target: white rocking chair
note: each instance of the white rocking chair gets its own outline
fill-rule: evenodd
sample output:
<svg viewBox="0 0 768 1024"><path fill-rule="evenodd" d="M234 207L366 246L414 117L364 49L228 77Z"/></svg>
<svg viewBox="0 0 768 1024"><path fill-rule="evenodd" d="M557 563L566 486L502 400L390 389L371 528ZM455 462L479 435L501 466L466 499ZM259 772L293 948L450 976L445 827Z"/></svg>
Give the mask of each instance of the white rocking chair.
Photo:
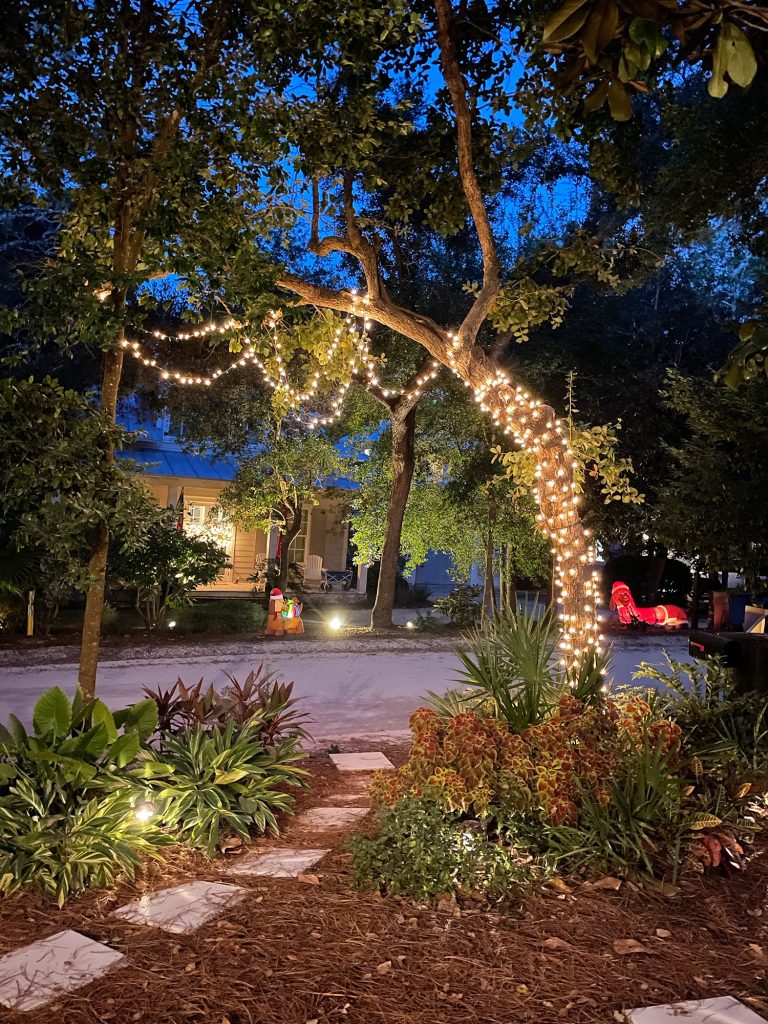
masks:
<svg viewBox="0 0 768 1024"><path fill-rule="evenodd" d="M323 560L321 556L317 555L307 555L303 564L304 578L304 584L313 584L318 583L321 590L326 591L330 589L330 582L328 581L327 572L323 566Z"/></svg>

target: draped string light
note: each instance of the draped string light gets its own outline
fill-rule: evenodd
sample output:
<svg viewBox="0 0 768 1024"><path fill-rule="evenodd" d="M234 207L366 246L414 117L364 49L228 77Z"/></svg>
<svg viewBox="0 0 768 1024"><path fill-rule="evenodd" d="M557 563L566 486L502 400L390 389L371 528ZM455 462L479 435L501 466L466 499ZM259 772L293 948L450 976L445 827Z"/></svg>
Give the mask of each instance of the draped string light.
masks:
<svg viewBox="0 0 768 1024"><path fill-rule="evenodd" d="M473 388L474 398L481 411L491 415L493 423L506 434L512 435L517 445L528 452L534 458L536 483L533 493L541 509L536 518L539 531L550 540L560 607L560 639L561 663L568 668L578 667L586 657L601 650L597 610L599 595L599 572L587 569L597 561L593 543L581 544L579 534L586 539L592 534L582 526L578 510L580 500L573 474L578 465L559 421L539 399L534 399L520 386L513 387L510 376L500 369L495 375ZM449 331L448 367L469 388L473 387L461 374L457 359L465 346L458 334ZM574 610L577 586L584 594L579 611ZM353 299L353 311L366 306L369 299Z"/></svg>

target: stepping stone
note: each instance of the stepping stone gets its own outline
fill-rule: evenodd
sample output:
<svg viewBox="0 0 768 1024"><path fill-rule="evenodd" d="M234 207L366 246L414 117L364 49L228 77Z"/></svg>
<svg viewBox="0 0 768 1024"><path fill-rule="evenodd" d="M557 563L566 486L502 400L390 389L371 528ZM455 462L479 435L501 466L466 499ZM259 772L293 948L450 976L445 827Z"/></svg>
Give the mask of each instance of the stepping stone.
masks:
<svg viewBox="0 0 768 1024"><path fill-rule="evenodd" d="M229 905L241 901L249 891L239 886L216 882L196 881L148 894L114 912L115 916L132 923L155 927L174 934L184 934L192 932L219 914Z"/></svg>
<svg viewBox="0 0 768 1024"><path fill-rule="evenodd" d="M393 769L394 765L383 753L378 752L365 752L334 754L330 755L332 762L340 771L349 772L384 770Z"/></svg>
<svg viewBox="0 0 768 1024"><path fill-rule="evenodd" d="M123 954L72 930L63 930L47 938L21 948L0 958L0 1005L22 1012L40 1008L60 995L77 989L101 977L113 968L126 965L127 959Z"/></svg>
<svg viewBox="0 0 768 1024"><path fill-rule="evenodd" d="M321 831L345 828L364 818L369 812L368 807L317 807L304 812L297 820L297 825Z"/></svg>
<svg viewBox="0 0 768 1024"><path fill-rule="evenodd" d="M295 878L302 874L321 860L329 849L303 849L275 848L264 853L254 853L245 857L236 859L229 870L235 875L264 876L279 878Z"/></svg>
<svg viewBox="0 0 768 1024"><path fill-rule="evenodd" d="M352 803L356 801L365 800L367 801L367 805L370 806L370 801L364 792L354 793L351 793L328 794L327 799L333 802L344 803Z"/></svg>
<svg viewBox="0 0 768 1024"><path fill-rule="evenodd" d="M701 1000L694 1000L642 1008L627 1011L625 1015L632 1024L668 1024L673 1021L677 1024L766 1024L766 1020L734 998L729 996Z"/></svg>

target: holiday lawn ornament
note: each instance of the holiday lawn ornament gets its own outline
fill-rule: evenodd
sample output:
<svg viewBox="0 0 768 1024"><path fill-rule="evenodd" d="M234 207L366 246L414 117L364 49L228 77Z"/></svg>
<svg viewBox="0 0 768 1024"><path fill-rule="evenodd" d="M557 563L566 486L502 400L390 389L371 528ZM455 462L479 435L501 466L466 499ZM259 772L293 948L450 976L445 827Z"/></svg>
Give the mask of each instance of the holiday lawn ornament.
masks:
<svg viewBox="0 0 768 1024"><path fill-rule="evenodd" d="M302 603L293 598L285 597L279 588L274 588L270 593L269 607L265 629L265 635L283 637L286 633L299 634L304 632L303 622L301 618Z"/></svg>
<svg viewBox="0 0 768 1024"><path fill-rule="evenodd" d="M611 609L618 611L620 622L624 625L652 625L661 626L668 630L679 629L688 626L687 612L683 609L674 605L658 605L654 607L637 607L627 583L617 581L613 584L610 605Z"/></svg>

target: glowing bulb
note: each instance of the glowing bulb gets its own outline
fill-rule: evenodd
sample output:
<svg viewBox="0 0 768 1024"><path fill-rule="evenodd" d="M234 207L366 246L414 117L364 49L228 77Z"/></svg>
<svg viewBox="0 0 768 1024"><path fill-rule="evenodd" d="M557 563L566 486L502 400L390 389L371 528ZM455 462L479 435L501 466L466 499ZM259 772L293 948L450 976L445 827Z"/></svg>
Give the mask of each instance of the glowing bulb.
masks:
<svg viewBox="0 0 768 1024"><path fill-rule="evenodd" d="M329 622L329 628L334 631L337 631L341 629L343 625L342 619L338 616L334 616Z"/></svg>
<svg viewBox="0 0 768 1024"><path fill-rule="evenodd" d="M135 810L135 816L137 820L142 822L147 821L155 814L155 806L151 803L143 802L136 805Z"/></svg>

